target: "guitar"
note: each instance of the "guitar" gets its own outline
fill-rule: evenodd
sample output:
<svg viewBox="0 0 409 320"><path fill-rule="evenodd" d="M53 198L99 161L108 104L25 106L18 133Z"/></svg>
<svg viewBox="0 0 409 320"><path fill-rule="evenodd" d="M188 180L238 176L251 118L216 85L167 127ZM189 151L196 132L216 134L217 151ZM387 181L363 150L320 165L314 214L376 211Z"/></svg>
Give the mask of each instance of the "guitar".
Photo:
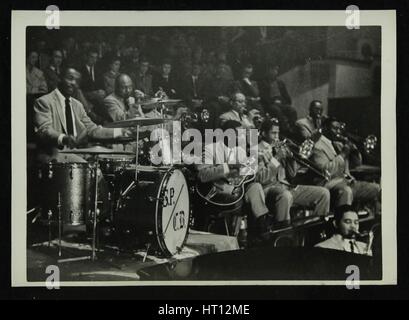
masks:
<svg viewBox="0 0 409 320"><path fill-rule="evenodd" d="M224 208L233 206L240 202L244 196L245 192L245 186L249 183L255 180L255 170L248 165L241 167L237 174L227 177L215 182L203 183L198 183L196 186L196 191L200 198L207 203Z"/></svg>

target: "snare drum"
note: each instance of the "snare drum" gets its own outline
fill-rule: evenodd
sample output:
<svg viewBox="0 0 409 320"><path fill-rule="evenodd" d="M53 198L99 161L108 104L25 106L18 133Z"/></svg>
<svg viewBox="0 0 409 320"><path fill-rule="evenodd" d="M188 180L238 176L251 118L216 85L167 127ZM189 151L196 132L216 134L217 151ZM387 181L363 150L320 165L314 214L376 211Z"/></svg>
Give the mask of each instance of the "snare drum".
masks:
<svg viewBox="0 0 409 320"><path fill-rule="evenodd" d="M165 167L141 166L138 172L138 182L135 184L135 171L129 169L124 172L123 179L121 183L121 193L118 209L115 215L115 224L118 231L125 234L130 234L151 244L162 252L166 256L172 256L181 251L184 245L188 235L190 214L189 205L189 192L187 183L182 171L174 168Z"/></svg>
<svg viewBox="0 0 409 320"><path fill-rule="evenodd" d="M99 165L101 170L104 175L115 175L116 173L121 171L131 164L134 163L135 156L117 155L99 155L99 161L98 159Z"/></svg>

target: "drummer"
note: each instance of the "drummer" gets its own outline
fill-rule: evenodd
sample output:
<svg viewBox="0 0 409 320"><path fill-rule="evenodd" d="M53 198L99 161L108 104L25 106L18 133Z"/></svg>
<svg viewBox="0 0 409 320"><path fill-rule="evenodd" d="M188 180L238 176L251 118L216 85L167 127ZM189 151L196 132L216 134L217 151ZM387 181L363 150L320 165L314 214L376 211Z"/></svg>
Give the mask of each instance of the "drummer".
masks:
<svg viewBox="0 0 409 320"><path fill-rule="evenodd" d="M72 96L79 83L81 75L77 70L71 67L66 67L61 74L61 78L56 89L36 100L34 106L34 122L38 145L40 151L37 159L42 163L47 163L51 161L62 162L85 162L85 160L78 155L66 153L60 153L59 150L76 148L87 143L88 138L99 140L111 139L119 137L128 136L130 133L128 129L115 128L117 129L105 128L97 125L88 117L82 104Z"/></svg>

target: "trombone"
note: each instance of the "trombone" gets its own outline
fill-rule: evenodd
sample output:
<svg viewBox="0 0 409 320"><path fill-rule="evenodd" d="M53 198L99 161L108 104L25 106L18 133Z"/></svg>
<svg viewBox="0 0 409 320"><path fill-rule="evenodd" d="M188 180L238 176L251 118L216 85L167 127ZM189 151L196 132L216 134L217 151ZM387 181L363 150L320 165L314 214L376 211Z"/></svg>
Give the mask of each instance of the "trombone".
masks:
<svg viewBox="0 0 409 320"><path fill-rule="evenodd" d="M323 179L327 182L331 179L330 173L326 170L322 170L316 167L314 163L309 160L312 154L313 148L315 143L311 139L307 139L299 145L290 139L285 137L284 139L273 144L272 148L276 150L280 148L288 148L291 153L292 158L301 165L305 167Z"/></svg>

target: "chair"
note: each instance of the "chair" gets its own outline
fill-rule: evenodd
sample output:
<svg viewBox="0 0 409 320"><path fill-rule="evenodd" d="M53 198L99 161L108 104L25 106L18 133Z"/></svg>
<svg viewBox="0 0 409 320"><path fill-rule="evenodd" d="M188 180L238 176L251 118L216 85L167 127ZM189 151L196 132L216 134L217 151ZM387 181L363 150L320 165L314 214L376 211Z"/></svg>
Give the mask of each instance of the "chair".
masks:
<svg viewBox="0 0 409 320"><path fill-rule="evenodd" d="M213 206L208 205L206 206L211 212L208 216L205 225L206 231L214 233L218 233L222 232L220 229L217 229L218 225L220 228L220 222L223 222L224 229L224 233L228 236L232 236L237 237L239 233L242 219L243 219L243 202L241 201L232 208L221 209Z"/></svg>

